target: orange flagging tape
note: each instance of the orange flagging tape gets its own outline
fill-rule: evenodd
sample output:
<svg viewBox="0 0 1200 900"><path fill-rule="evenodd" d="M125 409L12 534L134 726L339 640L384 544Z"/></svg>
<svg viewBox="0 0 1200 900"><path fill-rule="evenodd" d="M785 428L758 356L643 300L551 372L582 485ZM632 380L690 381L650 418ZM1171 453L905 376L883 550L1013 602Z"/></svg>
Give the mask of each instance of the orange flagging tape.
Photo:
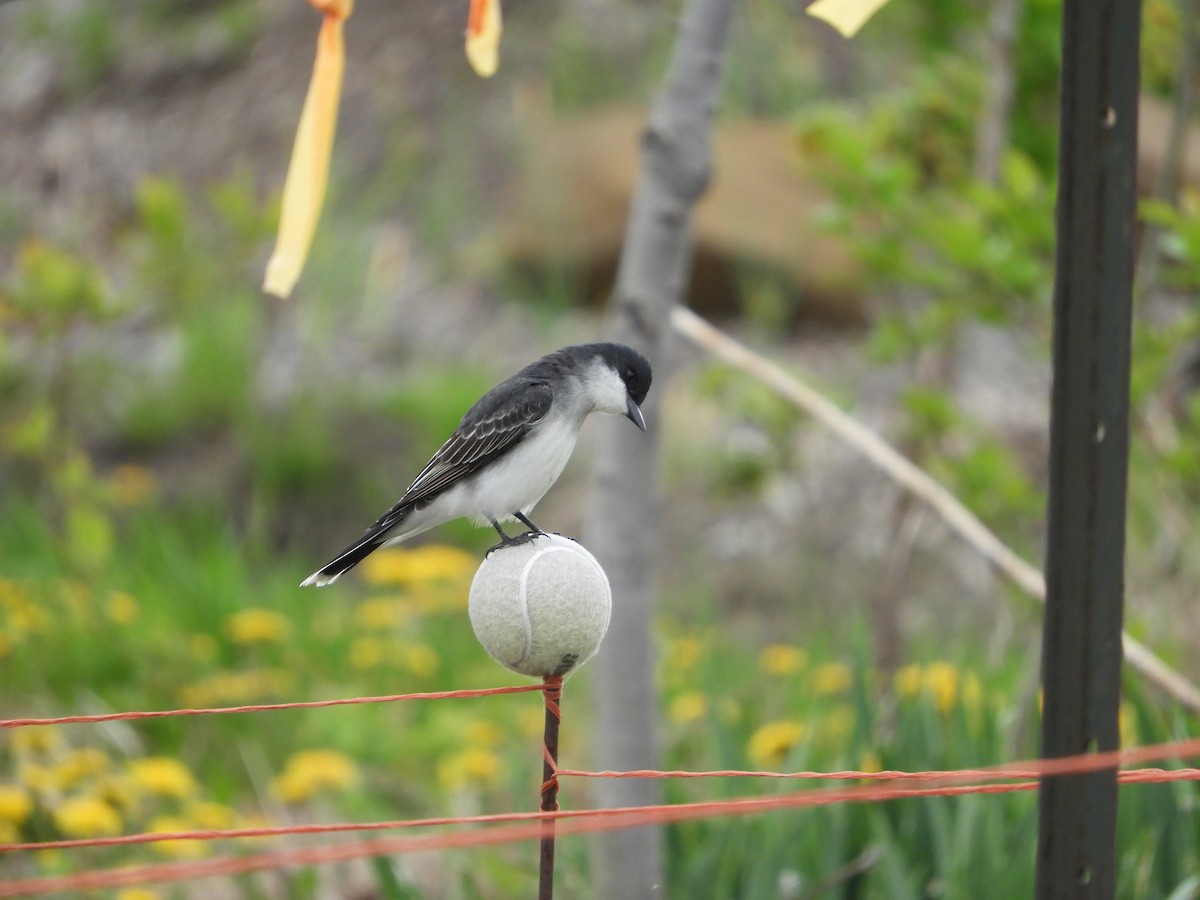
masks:
<svg viewBox="0 0 1200 900"><path fill-rule="evenodd" d="M21 727L104 722L119 720L132 720L188 716L246 713L285 710L321 708L348 705L423 700L463 699L539 691L543 689L543 684L536 684L480 689L470 689L350 698L316 701L288 702L227 707L122 712L91 715L75 715L46 718L21 718L0 720L0 728L17 728Z"/></svg>

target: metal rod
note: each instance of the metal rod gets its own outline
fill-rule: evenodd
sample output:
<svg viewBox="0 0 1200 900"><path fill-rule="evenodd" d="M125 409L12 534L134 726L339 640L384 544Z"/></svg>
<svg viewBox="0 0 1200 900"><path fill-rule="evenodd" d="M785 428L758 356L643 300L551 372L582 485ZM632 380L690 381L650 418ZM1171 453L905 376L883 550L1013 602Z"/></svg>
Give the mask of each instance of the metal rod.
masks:
<svg viewBox="0 0 1200 900"><path fill-rule="evenodd" d="M546 711L545 716L543 751L544 760L540 810L548 812L557 810L558 781L557 776L558 739L561 714L562 675L552 675L545 678L543 692ZM543 822L540 845L539 888L538 900L552 900L554 880L555 836L555 820L551 819Z"/></svg>
<svg viewBox="0 0 1200 900"><path fill-rule="evenodd" d="M1046 585L1047 597L1043 639L1043 757L1058 757L1118 748L1128 434L1140 11L1140 0L1064 0L1058 204ZM1091 774L1042 778L1040 787L1036 893L1037 898L1110 898L1115 892L1117 782L1115 768Z"/></svg>

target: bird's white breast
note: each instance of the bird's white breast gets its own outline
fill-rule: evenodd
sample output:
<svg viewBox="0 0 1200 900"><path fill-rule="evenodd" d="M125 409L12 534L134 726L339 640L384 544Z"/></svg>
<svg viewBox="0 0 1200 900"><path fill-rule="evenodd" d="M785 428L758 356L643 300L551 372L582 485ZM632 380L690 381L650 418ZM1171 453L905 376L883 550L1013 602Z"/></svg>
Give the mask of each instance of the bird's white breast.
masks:
<svg viewBox="0 0 1200 900"><path fill-rule="evenodd" d="M490 519L504 520L517 511L528 513L559 478L573 451L579 431L578 424L568 416L552 414L541 425L510 452L490 466L468 485L463 485L471 497L465 499L469 508L467 514L475 516L482 525Z"/></svg>

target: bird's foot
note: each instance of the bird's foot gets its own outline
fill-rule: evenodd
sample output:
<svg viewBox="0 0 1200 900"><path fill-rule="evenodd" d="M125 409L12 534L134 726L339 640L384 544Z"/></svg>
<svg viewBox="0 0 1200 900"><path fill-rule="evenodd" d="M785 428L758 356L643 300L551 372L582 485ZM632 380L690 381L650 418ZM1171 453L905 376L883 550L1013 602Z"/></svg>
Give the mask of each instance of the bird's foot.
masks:
<svg viewBox="0 0 1200 900"><path fill-rule="evenodd" d="M502 540L488 549L485 554L485 558L498 549L517 546L522 544L529 543L546 534L546 533L539 530L532 530L523 533L515 537L509 537L505 534Z"/></svg>

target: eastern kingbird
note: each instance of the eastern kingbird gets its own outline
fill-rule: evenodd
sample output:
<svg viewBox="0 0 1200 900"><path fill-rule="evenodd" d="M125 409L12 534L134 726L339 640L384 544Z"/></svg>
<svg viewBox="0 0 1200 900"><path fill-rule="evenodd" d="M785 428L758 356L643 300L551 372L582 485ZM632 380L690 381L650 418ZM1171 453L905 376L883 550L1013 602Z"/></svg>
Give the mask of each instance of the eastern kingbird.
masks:
<svg viewBox="0 0 1200 900"><path fill-rule="evenodd" d="M561 474L573 450L584 419L594 411L626 416L644 432L646 427L640 407L651 385L651 366L644 356L627 346L610 342L568 346L539 359L488 392L469 409L450 438L430 460L398 502L329 563L303 581L302 586L329 584L379 547L404 540L453 519L468 516L479 525L492 524L506 544L513 541L499 523L517 519L534 533L541 533L527 516Z"/></svg>

